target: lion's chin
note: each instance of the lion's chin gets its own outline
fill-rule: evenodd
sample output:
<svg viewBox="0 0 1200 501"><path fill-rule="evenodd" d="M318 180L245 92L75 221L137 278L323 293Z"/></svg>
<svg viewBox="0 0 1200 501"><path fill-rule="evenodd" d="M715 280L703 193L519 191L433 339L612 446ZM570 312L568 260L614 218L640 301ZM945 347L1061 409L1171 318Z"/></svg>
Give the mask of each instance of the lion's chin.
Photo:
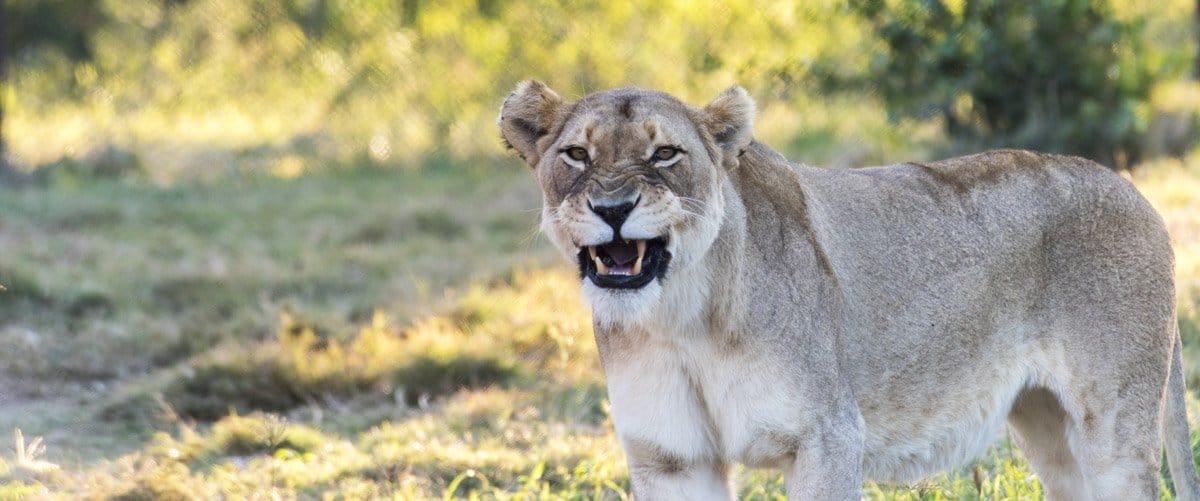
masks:
<svg viewBox="0 0 1200 501"><path fill-rule="evenodd" d="M656 305L660 302L662 287L659 281L655 280L639 288L633 289L608 288L599 286L586 277L582 281L582 291L593 311L593 316L596 321L604 325L623 324L644 324L651 318Z"/></svg>

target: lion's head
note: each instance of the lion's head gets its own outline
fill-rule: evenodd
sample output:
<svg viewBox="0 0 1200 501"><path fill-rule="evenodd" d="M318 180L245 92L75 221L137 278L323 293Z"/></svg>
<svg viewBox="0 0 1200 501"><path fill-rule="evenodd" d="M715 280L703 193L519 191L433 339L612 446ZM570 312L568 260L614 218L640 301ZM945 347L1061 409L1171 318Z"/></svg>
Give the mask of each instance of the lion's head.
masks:
<svg viewBox="0 0 1200 501"><path fill-rule="evenodd" d="M698 263L717 237L724 212L722 188L739 155L751 141L754 103L740 86L729 89L703 108L692 107L663 92L626 88L592 94L570 104L539 81L523 81L503 103L499 119L502 136L531 166L543 192L542 230L568 259L578 262L585 292L598 318L613 320L642 318L660 301L664 285L676 274Z"/></svg>

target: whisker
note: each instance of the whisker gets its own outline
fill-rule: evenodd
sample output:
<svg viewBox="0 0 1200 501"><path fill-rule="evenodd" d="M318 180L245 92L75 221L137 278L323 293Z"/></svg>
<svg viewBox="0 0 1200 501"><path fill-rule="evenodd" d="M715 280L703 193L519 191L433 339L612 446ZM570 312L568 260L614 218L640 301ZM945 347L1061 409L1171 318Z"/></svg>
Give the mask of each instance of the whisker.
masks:
<svg viewBox="0 0 1200 501"><path fill-rule="evenodd" d="M708 204L703 201L696 199L688 197L678 197L681 203L680 202L681 207L685 207L691 204L692 208L704 211L708 209Z"/></svg>
<svg viewBox="0 0 1200 501"><path fill-rule="evenodd" d="M534 225L523 232L524 234L521 238L520 242L522 246L528 250L532 246L540 232L540 228L538 225Z"/></svg>

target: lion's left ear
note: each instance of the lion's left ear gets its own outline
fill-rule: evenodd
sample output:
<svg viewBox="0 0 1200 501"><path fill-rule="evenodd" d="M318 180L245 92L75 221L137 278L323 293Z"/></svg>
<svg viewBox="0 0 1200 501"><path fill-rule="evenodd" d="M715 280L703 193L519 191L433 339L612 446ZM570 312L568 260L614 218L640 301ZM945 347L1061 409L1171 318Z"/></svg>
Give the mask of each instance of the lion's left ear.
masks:
<svg viewBox="0 0 1200 501"><path fill-rule="evenodd" d="M755 114L755 105L753 100L741 86L735 86L725 90L702 109L704 125L720 147L726 164L736 161L737 156L747 148L753 138L753 122Z"/></svg>

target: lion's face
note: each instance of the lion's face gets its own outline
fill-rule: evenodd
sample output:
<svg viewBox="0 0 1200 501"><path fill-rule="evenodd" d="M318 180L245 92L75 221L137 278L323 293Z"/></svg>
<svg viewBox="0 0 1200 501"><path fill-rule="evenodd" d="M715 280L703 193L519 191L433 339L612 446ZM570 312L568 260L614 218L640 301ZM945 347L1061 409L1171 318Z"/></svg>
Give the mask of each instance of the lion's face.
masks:
<svg viewBox="0 0 1200 501"><path fill-rule="evenodd" d="M584 291L599 318L638 318L651 310L676 271L695 265L708 250L718 233L725 210L721 190L727 174L725 168L736 164L736 152L748 143L752 104L741 89L731 90L703 110L688 106L666 94L636 89L622 89L589 95L577 103L567 105L542 84L524 82L502 107L500 122L505 139L530 163L543 192L542 230L566 256L579 265ZM743 127L727 126L732 112Z"/></svg>

